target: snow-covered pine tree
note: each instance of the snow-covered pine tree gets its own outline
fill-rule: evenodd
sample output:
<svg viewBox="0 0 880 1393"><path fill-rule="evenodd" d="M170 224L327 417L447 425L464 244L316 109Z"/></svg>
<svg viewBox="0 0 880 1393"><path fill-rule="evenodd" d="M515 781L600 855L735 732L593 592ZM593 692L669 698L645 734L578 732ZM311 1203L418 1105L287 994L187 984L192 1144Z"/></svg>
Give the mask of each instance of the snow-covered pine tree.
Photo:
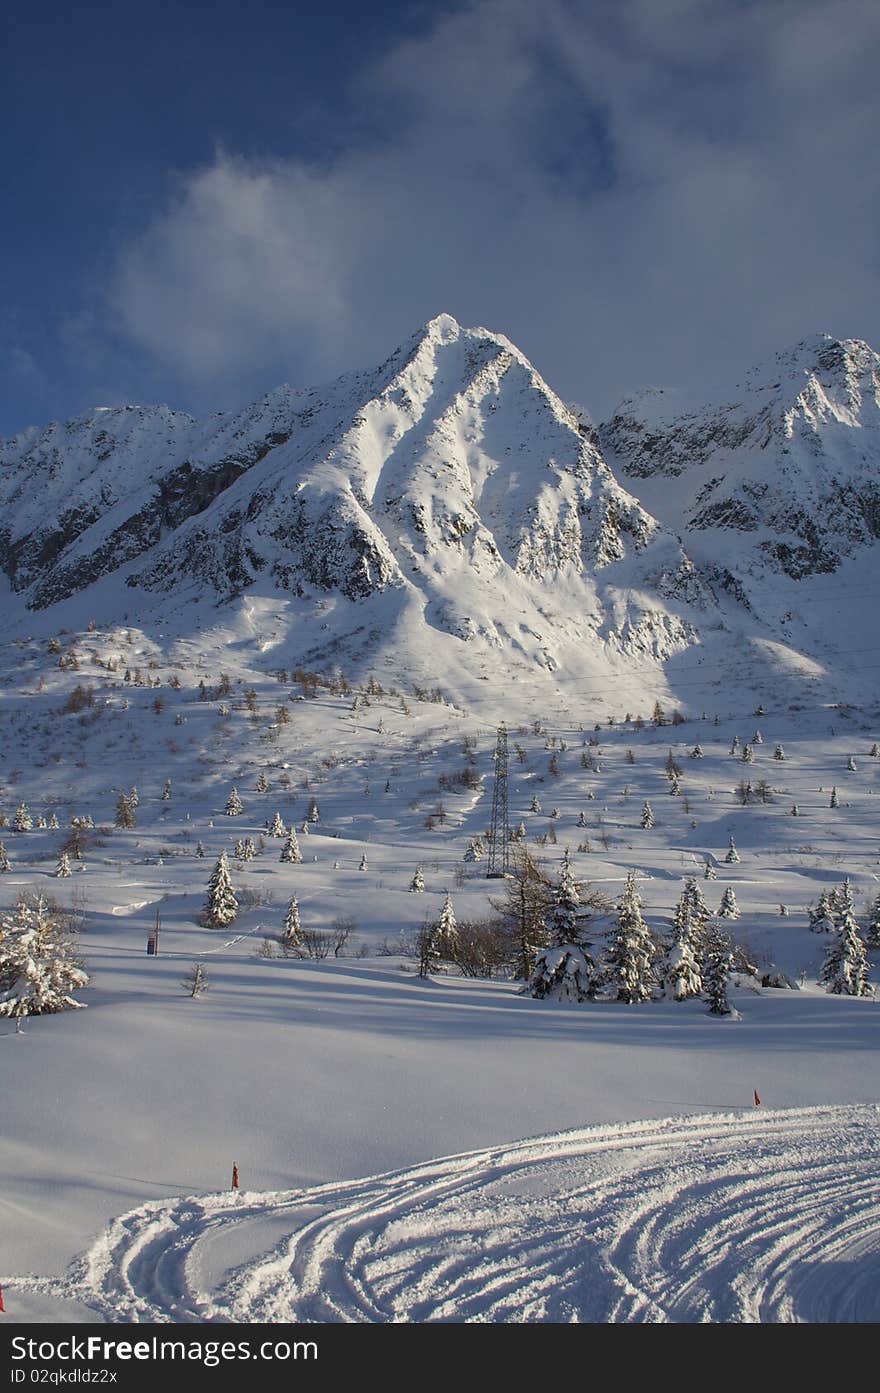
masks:
<svg viewBox="0 0 880 1393"><path fill-rule="evenodd" d="M704 997L709 1007L709 1014L721 1017L730 1016L735 1014L729 1000L728 991L728 980L733 967L733 956L728 950L710 953L706 964L704 977L705 991Z"/></svg>
<svg viewBox="0 0 880 1393"><path fill-rule="evenodd" d="M129 795L120 792L117 801L115 819L115 825L121 829L129 829L135 826L135 819L134 812Z"/></svg>
<svg viewBox="0 0 880 1393"><path fill-rule="evenodd" d="M527 834L524 822L521 819L514 832L514 837L517 841L521 841L525 840Z"/></svg>
<svg viewBox="0 0 880 1393"><path fill-rule="evenodd" d="M75 938L61 922L51 914L45 897L37 896L32 901L22 900L13 913L0 916L0 1017L21 1019L26 1016L55 1013L65 1009L77 1009L85 1006L71 994L88 984L89 979L78 957Z"/></svg>
<svg viewBox="0 0 880 1393"><path fill-rule="evenodd" d="M409 886L410 893L420 893L424 892L425 886L424 878L421 865L417 865L416 869Z"/></svg>
<svg viewBox="0 0 880 1393"><path fill-rule="evenodd" d="M865 938L866 946L870 949L880 949L880 893L878 893L870 908L865 929Z"/></svg>
<svg viewBox="0 0 880 1393"><path fill-rule="evenodd" d="M704 871L703 876L705 880L715 880L717 877L717 873L714 864L711 859L707 857L704 863Z"/></svg>
<svg viewBox="0 0 880 1393"><path fill-rule="evenodd" d="M732 834L729 835L729 846L725 858L726 864L736 864L740 862L740 857L736 848Z"/></svg>
<svg viewBox="0 0 880 1393"><path fill-rule="evenodd" d="M224 849L218 859L208 884L208 897L205 910L206 921L210 927L225 927L234 920L238 912L238 903L233 890L229 870L227 854Z"/></svg>
<svg viewBox="0 0 880 1393"><path fill-rule="evenodd" d="M48 822L48 828L51 830L57 830L59 827L59 822L56 814L53 812L50 816Z"/></svg>
<svg viewBox="0 0 880 1393"><path fill-rule="evenodd" d="M243 806L236 787L233 787L230 794L224 809L226 816L237 816L243 814Z"/></svg>
<svg viewBox="0 0 880 1393"><path fill-rule="evenodd" d="M785 756L783 746L777 742L774 748L773 759L782 763L785 760Z"/></svg>
<svg viewBox="0 0 880 1393"><path fill-rule="evenodd" d="M679 779L677 775L673 775L670 780L669 789L670 795L676 796L681 794L681 789Z"/></svg>
<svg viewBox="0 0 880 1393"><path fill-rule="evenodd" d="M474 841L470 841L464 855L464 862L471 864L480 859L480 854L477 850L476 844Z"/></svg>
<svg viewBox="0 0 880 1393"><path fill-rule="evenodd" d="M368 870L368 865L366 855L367 854L363 853L359 866L359 870L364 871Z"/></svg>
<svg viewBox="0 0 880 1393"><path fill-rule="evenodd" d="M571 943L544 948L537 955L528 984L528 992L533 998L558 1000L564 1002L578 1002L595 999L600 985L600 978L593 960L589 953Z"/></svg>
<svg viewBox="0 0 880 1393"><path fill-rule="evenodd" d="M259 793L264 793L269 791L269 782L264 771L261 770L256 781L255 790Z"/></svg>
<svg viewBox="0 0 880 1393"><path fill-rule="evenodd" d="M172 782L170 779L166 779L163 786L162 797L162 801L171 801L172 786Z"/></svg>
<svg viewBox="0 0 880 1393"><path fill-rule="evenodd" d="M751 743L746 743L743 747L741 755L741 762L751 763L754 762L754 755Z"/></svg>
<svg viewBox="0 0 880 1393"><path fill-rule="evenodd" d="M654 818L652 809L649 802L646 800L643 805L642 813L640 821L640 826L644 829L651 830L654 826Z"/></svg>
<svg viewBox="0 0 880 1393"><path fill-rule="evenodd" d="M690 753L690 758L695 759L704 758L704 753L700 744L696 744Z"/></svg>
<svg viewBox="0 0 880 1393"><path fill-rule="evenodd" d="M836 786L833 786L831 792L829 808L835 809L839 807L839 799Z"/></svg>
<svg viewBox="0 0 880 1393"><path fill-rule="evenodd" d="M657 975L664 994L668 999L679 1001L700 995L703 985L700 964L703 924L695 922L692 901L685 892L680 899L673 924L672 933L657 968Z"/></svg>
<svg viewBox="0 0 880 1393"><path fill-rule="evenodd" d="M280 855L280 860L287 863L298 864L302 862L302 856L294 827L291 825L287 837L287 839Z"/></svg>
<svg viewBox="0 0 880 1393"><path fill-rule="evenodd" d="M880 746L874 741L869 752L869 757L873 757L875 758L880 757Z"/></svg>
<svg viewBox="0 0 880 1393"><path fill-rule="evenodd" d="M19 804L14 816L12 825L14 830L20 832L31 830L33 827L33 820L26 805L23 801Z"/></svg>
<svg viewBox="0 0 880 1393"><path fill-rule="evenodd" d="M442 958L449 958L453 957L458 938L458 930L450 893L447 891L441 909L436 928L437 950Z"/></svg>
<svg viewBox="0 0 880 1393"><path fill-rule="evenodd" d="M738 736L734 735L731 745L730 750L730 754L733 755L737 753L740 748L740 744Z"/></svg>
<svg viewBox="0 0 880 1393"><path fill-rule="evenodd" d="M205 857L205 848L203 843L200 839L197 844L195 853L197 857L201 859Z"/></svg>
<svg viewBox="0 0 880 1393"><path fill-rule="evenodd" d="M419 962L418 975L421 979L426 979L440 966L441 956L438 940L438 928L436 923L426 918L419 929L416 939L416 948Z"/></svg>
<svg viewBox="0 0 880 1393"><path fill-rule="evenodd" d="M811 931L818 932L832 933L837 932L836 909L832 890L823 890L820 895L816 905L807 907L808 920Z"/></svg>
<svg viewBox="0 0 880 1393"><path fill-rule="evenodd" d="M863 997L871 995L872 990L868 983L868 963L866 947L858 931L858 927L851 906L851 894L850 905L841 913L839 934L834 937L827 949L819 979L829 993Z"/></svg>
<svg viewBox="0 0 880 1393"><path fill-rule="evenodd" d="M797 804L793 804L790 811L790 815L795 816L799 816L800 812L799 808Z"/></svg>
<svg viewBox="0 0 880 1393"><path fill-rule="evenodd" d="M856 772L857 768L853 755L849 755L847 763L846 768L848 772Z"/></svg>
<svg viewBox="0 0 880 1393"><path fill-rule="evenodd" d="M320 821L320 813L318 804L316 798L312 797L310 801L307 817L310 822L314 823Z"/></svg>
<svg viewBox="0 0 880 1393"><path fill-rule="evenodd" d="M657 952L653 936L641 913L641 899L638 892L636 874L632 869L627 874L623 895L619 903L617 919L608 936L608 950L604 965L603 978L609 990L617 1000L631 1004L651 1000L656 983L654 964Z"/></svg>
<svg viewBox="0 0 880 1393"><path fill-rule="evenodd" d="M287 829L281 817L280 812L276 811L272 822L266 824L266 828L268 835L277 838L286 837L288 833Z"/></svg>
<svg viewBox="0 0 880 1393"><path fill-rule="evenodd" d="M541 813L541 805L536 793L532 798L530 806L530 811L534 813Z"/></svg>
<svg viewBox="0 0 880 1393"><path fill-rule="evenodd" d="M303 933L299 911L298 902L294 895L290 900L283 924L283 932L280 940L287 950L300 950L303 946Z"/></svg>
<svg viewBox="0 0 880 1393"><path fill-rule="evenodd" d="M546 920L552 946L557 947L566 944L583 946L581 930L578 923L578 910L581 904L580 891L571 866L569 849L566 847L561 865L558 879L551 892L551 898Z"/></svg>
<svg viewBox="0 0 880 1393"><path fill-rule="evenodd" d="M133 785L130 790L128 797L129 803L132 809L136 809L139 804L139 797L137 787Z"/></svg>
<svg viewBox="0 0 880 1393"><path fill-rule="evenodd" d="M731 886L727 886L724 891L718 912L718 916L722 918L737 919L741 915L737 905L735 894Z"/></svg>
<svg viewBox="0 0 880 1393"><path fill-rule="evenodd" d="M10 873L12 869L4 843L0 840L0 874Z"/></svg>
<svg viewBox="0 0 880 1393"><path fill-rule="evenodd" d="M64 849L60 854L55 874L56 877L65 878L72 875L68 854Z"/></svg>
<svg viewBox="0 0 880 1393"><path fill-rule="evenodd" d="M585 814L583 810L581 810L578 817L577 824L577 828L585 828L587 825L587 820Z"/></svg>
<svg viewBox="0 0 880 1393"><path fill-rule="evenodd" d="M756 729L751 742L754 745L759 745L764 742L764 738L760 729Z"/></svg>

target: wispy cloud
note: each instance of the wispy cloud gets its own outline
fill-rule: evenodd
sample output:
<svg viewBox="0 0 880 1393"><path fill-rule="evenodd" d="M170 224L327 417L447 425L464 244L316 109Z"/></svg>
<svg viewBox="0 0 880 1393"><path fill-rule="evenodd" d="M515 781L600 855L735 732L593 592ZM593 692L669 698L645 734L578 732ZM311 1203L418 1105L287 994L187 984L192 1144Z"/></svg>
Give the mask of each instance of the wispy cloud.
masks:
<svg viewBox="0 0 880 1393"><path fill-rule="evenodd" d="M442 309L510 334L559 389L606 410L618 392L644 381L700 376L710 358L717 372L815 329L877 337L879 176L874 150L880 10L867 0L732 0L478 1L444 16L428 35L396 44L344 95L352 141L322 164L292 160L257 163L220 151L209 166L180 176L167 205L119 257L111 292L112 311L124 336L165 374L209 395L232 382L317 379L381 356L417 324Z"/></svg>

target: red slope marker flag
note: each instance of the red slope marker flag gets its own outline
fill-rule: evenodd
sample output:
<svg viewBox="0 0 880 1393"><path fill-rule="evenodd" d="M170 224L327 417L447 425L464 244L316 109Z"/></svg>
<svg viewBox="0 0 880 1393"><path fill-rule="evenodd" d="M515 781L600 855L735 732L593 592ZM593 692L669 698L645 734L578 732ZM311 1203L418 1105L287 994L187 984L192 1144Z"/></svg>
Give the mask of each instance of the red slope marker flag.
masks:
<svg viewBox="0 0 880 1393"><path fill-rule="evenodd" d="M2 1286L0 1286L0 1312L5 1312L5 1307L3 1301L2 1290Z"/></svg>
<svg viewBox="0 0 880 1393"><path fill-rule="evenodd" d="M758 1094L756 1090L754 1092L754 1103L756 1107L761 1105L761 1101Z"/></svg>

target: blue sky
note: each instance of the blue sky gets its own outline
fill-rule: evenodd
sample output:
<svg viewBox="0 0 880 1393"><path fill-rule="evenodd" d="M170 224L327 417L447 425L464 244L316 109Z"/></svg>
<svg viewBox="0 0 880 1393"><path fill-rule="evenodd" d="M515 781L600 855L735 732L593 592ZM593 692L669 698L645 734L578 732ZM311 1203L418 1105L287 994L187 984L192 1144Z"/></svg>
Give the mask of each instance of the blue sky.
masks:
<svg viewBox="0 0 880 1393"><path fill-rule="evenodd" d="M382 359L424 320L443 310L509 334L562 394L604 415L623 392L642 385L718 379L816 329L880 341L880 164L876 157L880 12L873 0L466 0L456 3L159 3L142 10L93 1L80 7L49 3L5 7L0 43L10 57L0 92L5 180L0 241L0 434L110 401L163 401L195 412L236 406L283 380L303 384Z"/></svg>

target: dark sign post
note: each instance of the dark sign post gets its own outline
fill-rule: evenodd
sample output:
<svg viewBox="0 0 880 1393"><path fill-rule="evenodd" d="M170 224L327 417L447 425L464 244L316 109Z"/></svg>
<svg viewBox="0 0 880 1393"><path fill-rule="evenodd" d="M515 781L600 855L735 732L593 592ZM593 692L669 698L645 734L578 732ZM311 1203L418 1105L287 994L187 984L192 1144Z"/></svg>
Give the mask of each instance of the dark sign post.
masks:
<svg viewBox="0 0 880 1393"><path fill-rule="evenodd" d="M157 908L155 930L148 936L146 950L148 956L158 956L160 928L160 916L159 911Z"/></svg>

